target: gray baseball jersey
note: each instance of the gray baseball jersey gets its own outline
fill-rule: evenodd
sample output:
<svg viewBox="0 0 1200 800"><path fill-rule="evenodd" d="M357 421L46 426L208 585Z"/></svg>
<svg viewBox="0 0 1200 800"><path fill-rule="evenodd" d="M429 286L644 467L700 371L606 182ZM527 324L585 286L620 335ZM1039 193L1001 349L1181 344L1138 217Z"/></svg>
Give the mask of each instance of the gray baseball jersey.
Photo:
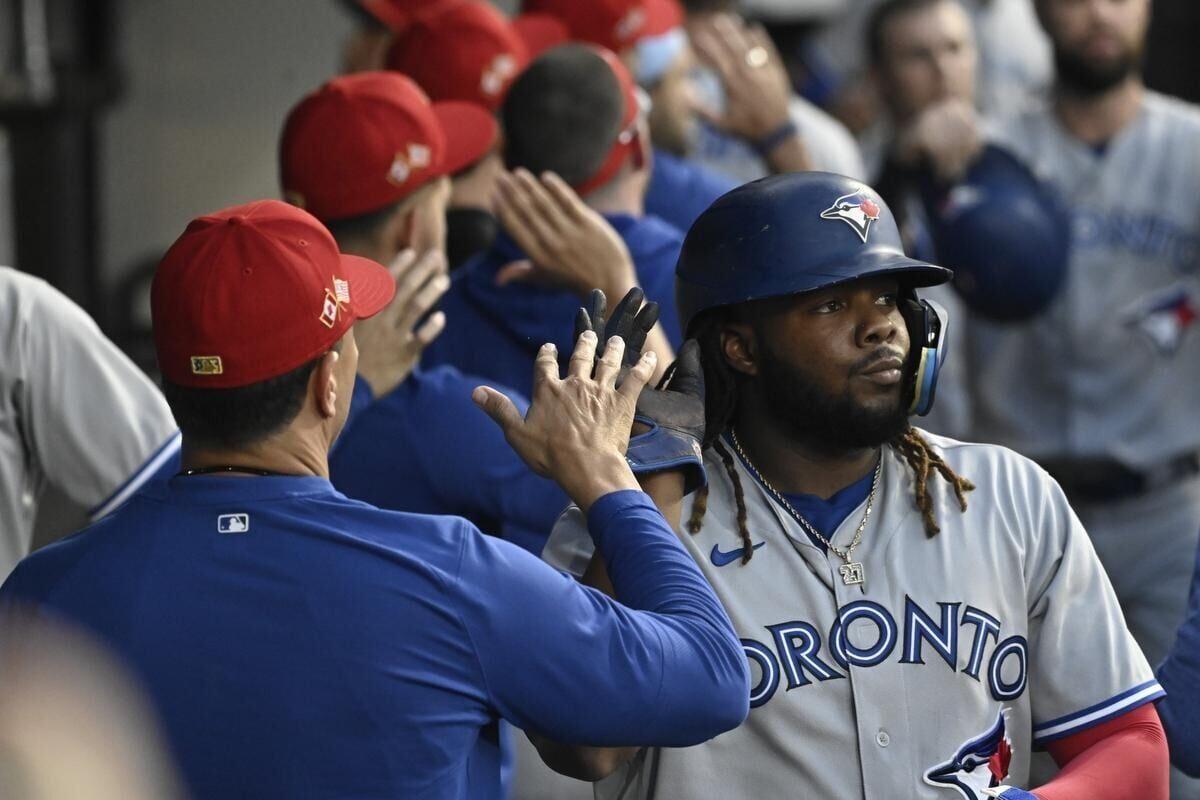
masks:
<svg viewBox="0 0 1200 800"><path fill-rule="evenodd" d="M0 581L30 548L38 496L49 481L98 518L133 492L178 446L178 433L169 409L153 383L103 335L86 313L43 280L0 266Z"/></svg>
<svg viewBox="0 0 1200 800"><path fill-rule="evenodd" d="M1068 135L1047 105L1005 124L995 135L1056 190L1072 211L1071 254L1065 289L1045 314L1025 325L998 325L971 318L967 344L975 438L1003 443L1033 457L1113 457L1135 468L1148 469L1184 452L1200 450L1200 429L1195 416L1200 396L1200 190L1200 108L1149 92L1138 116L1100 152Z"/></svg>
<svg viewBox="0 0 1200 800"><path fill-rule="evenodd" d="M1034 463L1004 448L925 435L954 471L976 483L965 514L939 477L935 494L940 534L929 539L915 505L911 468L885 446L875 505L855 559L865 565L865 586L845 586L838 571L842 559L815 546L791 514L777 503L742 463L735 464L744 492L755 555L741 565L732 485L720 460L707 453L710 494L701 532L680 535L728 610L751 666L751 715L742 726L695 749L649 749L595 788L599 798L782 797L977 800L988 786L1027 784L1031 747L1090 727L1163 695L1125 626L1117 602L1085 532L1055 482ZM577 512L563 516L552 537L548 558L587 538ZM844 548L854 535L865 508L860 507L836 531L832 540Z"/></svg>

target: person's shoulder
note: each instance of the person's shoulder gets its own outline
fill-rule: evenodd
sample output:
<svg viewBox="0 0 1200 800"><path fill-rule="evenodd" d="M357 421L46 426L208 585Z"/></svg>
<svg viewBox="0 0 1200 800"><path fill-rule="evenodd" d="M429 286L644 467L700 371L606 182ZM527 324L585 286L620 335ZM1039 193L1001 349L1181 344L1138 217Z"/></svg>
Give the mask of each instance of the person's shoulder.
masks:
<svg viewBox="0 0 1200 800"><path fill-rule="evenodd" d="M10 267L0 266L0 308L4 309L5 319L29 322L38 321L46 323L62 322L66 317L91 321L79 306L45 280Z"/></svg>
<svg viewBox="0 0 1200 800"><path fill-rule="evenodd" d="M1176 128L1190 138L1200 135L1200 105L1175 97L1148 90L1144 98L1145 107L1148 113L1166 124Z"/></svg>
<svg viewBox="0 0 1200 800"><path fill-rule="evenodd" d="M1052 480L1042 467L1031 459L1005 446L997 444L964 441L918 429L919 434L952 469L978 485L986 477L989 481L1022 479L1048 483Z"/></svg>

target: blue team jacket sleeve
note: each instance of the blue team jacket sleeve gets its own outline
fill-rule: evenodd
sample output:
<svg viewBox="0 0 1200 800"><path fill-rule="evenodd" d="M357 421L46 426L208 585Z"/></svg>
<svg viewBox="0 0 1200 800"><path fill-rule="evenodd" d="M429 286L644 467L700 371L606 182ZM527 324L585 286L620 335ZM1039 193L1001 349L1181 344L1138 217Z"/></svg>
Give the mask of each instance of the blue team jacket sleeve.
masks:
<svg viewBox="0 0 1200 800"><path fill-rule="evenodd" d="M1178 633L1175 644L1158 670L1157 678L1168 696L1158 704L1158 711L1167 734L1172 764L1193 777L1200 777L1200 703L1200 550L1198 550L1187 615Z"/></svg>
<svg viewBox="0 0 1200 800"><path fill-rule="evenodd" d="M741 645L713 591L646 494L628 490L607 495L592 507L588 524L625 606L583 585L509 544L479 536L466 537L459 578L467 593L461 608L463 621L479 661L485 687L499 713L517 725L563 742L600 746L632 745L687 746L698 744L740 724L748 712L748 674Z"/></svg>

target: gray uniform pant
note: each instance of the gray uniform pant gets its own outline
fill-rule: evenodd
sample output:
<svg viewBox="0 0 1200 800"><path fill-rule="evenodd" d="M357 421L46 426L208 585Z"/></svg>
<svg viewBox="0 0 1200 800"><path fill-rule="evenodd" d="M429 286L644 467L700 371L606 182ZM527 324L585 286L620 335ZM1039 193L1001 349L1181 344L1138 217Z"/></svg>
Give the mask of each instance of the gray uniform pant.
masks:
<svg viewBox="0 0 1200 800"><path fill-rule="evenodd" d="M1152 666L1157 667L1166 656L1185 614L1200 535L1200 477L1195 477L1132 499L1113 503L1073 503L1111 580L1131 631ZM1200 782L1173 771L1171 800L1200 800Z"/></svg>

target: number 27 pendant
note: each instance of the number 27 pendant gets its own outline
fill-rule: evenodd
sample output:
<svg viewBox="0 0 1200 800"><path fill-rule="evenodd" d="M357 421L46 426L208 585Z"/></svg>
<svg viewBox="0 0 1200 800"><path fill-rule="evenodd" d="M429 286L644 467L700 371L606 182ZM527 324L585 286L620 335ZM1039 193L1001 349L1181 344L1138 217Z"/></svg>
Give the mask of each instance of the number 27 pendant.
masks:
<svg viewBox="0 0 1200 800"><path fill-rule="evenodd" d="M860 562L848 562L838 568L844 584L848 586L863 584L865 580L865 574L864 565Z"/></svg>

